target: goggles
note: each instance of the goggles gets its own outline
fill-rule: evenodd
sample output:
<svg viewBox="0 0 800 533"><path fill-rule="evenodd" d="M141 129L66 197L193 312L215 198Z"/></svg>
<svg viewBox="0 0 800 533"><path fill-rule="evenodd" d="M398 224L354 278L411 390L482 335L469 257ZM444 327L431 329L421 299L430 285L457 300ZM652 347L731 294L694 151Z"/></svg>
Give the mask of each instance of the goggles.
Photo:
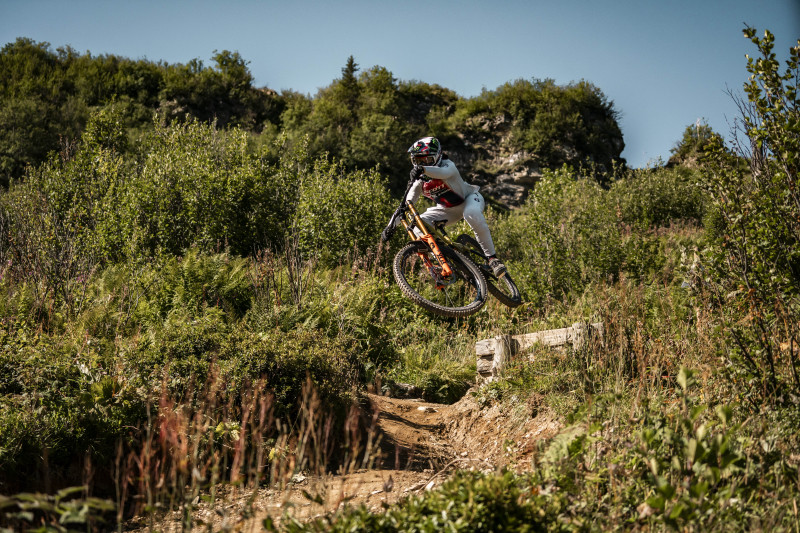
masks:
<svg viewBox="0 0 800 533"><path fill-rule="evenodd" d="M431 166L435 164L436 159L434 155L422 155L418 156L412 156L412 162L416 165Z"/></svg>

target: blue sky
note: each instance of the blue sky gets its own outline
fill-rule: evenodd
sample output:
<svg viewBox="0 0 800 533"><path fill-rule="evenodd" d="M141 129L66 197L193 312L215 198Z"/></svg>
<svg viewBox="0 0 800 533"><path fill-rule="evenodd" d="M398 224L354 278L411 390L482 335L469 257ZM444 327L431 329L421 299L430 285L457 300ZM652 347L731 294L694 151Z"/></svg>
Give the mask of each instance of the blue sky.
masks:
<svg viewBox="0 0 800 533"><path fill-rule="evenodd" d="M68 45L79 51L182 64L196 57L210 65L214 50L238 51L247 62L257 84L279 91L289 89L312 95L338 77L350 54L362 68L383 65L399 80L418 80L446 87L467 98L516 79L551 78L561 85L584 79L598 86L617 108L626 145L623 155L636 168L661 158L665 161L687 125L703 119L726 138L738 112L727 90L740 94L747 75L745 53L755 54L755 47L740 34L745 22L761 32L767 28L776 35L776 51L781 59L800 36L800 0L530 0L396 2L385 0L206 1L140 0L0 0L0 43L5 44L23 36L50 43L55 48Z"/></svg>

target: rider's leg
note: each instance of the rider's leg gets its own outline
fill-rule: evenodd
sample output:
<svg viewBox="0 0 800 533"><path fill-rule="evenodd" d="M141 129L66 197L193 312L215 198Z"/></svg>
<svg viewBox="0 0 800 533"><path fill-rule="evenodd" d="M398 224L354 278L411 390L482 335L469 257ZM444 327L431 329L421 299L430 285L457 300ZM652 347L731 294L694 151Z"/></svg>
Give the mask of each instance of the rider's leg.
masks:
<svg viewBox="0 0 800 533"><path fill-rule="evenodd" d="M463 210L464 202L461 205L453 207L445 207L437 204L427 209L420 215L424 222L431 226L440 221L445 221L445 225L450 225L457 222L463 218ZM419 237L418 231L415 227L415 231Z"/></svg>
<svg viewBox="0 0 800 533"><path fill-rule="evenodd" d="M426 210L421 216L424 221L431 225L438 221L445 221L447 226L462 219L466 220L472 229L496 277L500 277L506 273L506 266L497 259L493 241L483 213L485 205L484 199L480 193L476 192L469 195L462 204L452 207L434 206ZM419 235L418 231L415 227L415 232Z"/></svg>
<svg viewBox="0 0 800 533"><path fill-rule="evenodd" d="M472 229L475 234L476 239L481 246L485 256L488 258L494 257L496 253L491 234L483 213L485 207L485 203L482 196L479 192L475 192L467 197L464 203L463 216Z"/></svg>

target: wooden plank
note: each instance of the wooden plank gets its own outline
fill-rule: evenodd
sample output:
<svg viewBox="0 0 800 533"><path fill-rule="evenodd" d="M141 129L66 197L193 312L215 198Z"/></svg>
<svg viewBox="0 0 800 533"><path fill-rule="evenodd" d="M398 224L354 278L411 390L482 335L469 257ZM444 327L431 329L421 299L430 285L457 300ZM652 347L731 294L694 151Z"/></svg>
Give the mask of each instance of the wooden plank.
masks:
<svg viewBox="0 0 800 533"><path fill-rule="evenodd" d="M498 377L503 371L507 363L517 350L517 341L510 335L503 335L495 338L495 348L492 372L493 376Z"/></svg>
<svg viewBox="0 0 800 533"><path fill-rule="evenodd" d="M506 341L512 352L528 349L538 343L548 346L558 346L568 344L573 341L575 332L573 327L568 327L559 329L547 330L526 334L512 336L513 344ZM476 342L475 347L477 356L486 356L494 354L497 348L498 340L506 336L500 336L487 339ZM591 324L591 326L602 339L603 333L603 326L602 322Z"/></svg>
<svg viewBox="0 0 800 533"><path fill-rule="evenodd" d="M477 364L477 372L482 374L485 373L490 374L494 363L493 359L478 359Z"/></svg>
<svg viewBox="0 0 800 533"><path fill-rule="evenodd" d="M494 355L495 349L495 338L489 338L491 339L486 339L476 342L475 349L478 356L490 355Z"/></svg>
<svg viewBox="0 0 800 533"><path fill-rule="evenodd" d="M582 345L589 341L590 336L596 336L602 341L604 334L603 322L590 324L579 322L570 327L518 335L501 335L476 342L477 367L478 381L489 381L500 378L507 362L512 356L537 344L563 349L567 345L572 343L575 350L582 349L575 346L576 343ZM533 356L528 356L529 361Z"/></svg>
<svg viewBox="0 0 800 533"><path fill-rule="evenodd" d="M557 346L565 344L570 341L570 332L571 328L562 328L560 329L548 330L522 335L515 335L514 338L517 342L517 345L520 350L528 349L538 343L547 346Z"/></svg>

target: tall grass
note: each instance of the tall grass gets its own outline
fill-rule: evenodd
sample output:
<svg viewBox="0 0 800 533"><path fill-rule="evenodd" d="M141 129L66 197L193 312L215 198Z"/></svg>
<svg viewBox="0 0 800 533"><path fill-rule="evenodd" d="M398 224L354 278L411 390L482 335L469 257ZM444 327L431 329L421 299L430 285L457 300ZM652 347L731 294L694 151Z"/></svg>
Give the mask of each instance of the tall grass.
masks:
<svg viewBox="0 0 800 533"><path fill-rule="evenodd" d="M356 404L351 404L344 421L333 415L321 400L310 380L305 383L297 415L290 417L276 416L274 396L262 380L244 389L238 398L225 393L225 382L214 373L205 386L199 403L171 397L165 386L157 404L148 409L148 419L137 439L119 447L115 467L118 519L120 523L130 516L145 517L149 528L156 528L156 521L176 513L180 516L181 527L186 530L205 525L196 513L201 506L207 511L215 512L217 506L227 501L245 500L244 513L254 514L253 501L264 486L284 492L298 475L321 478L330 472L344 473L371 466L378 455L373 431L369 431L370 419L363 415Z"/></svg>

